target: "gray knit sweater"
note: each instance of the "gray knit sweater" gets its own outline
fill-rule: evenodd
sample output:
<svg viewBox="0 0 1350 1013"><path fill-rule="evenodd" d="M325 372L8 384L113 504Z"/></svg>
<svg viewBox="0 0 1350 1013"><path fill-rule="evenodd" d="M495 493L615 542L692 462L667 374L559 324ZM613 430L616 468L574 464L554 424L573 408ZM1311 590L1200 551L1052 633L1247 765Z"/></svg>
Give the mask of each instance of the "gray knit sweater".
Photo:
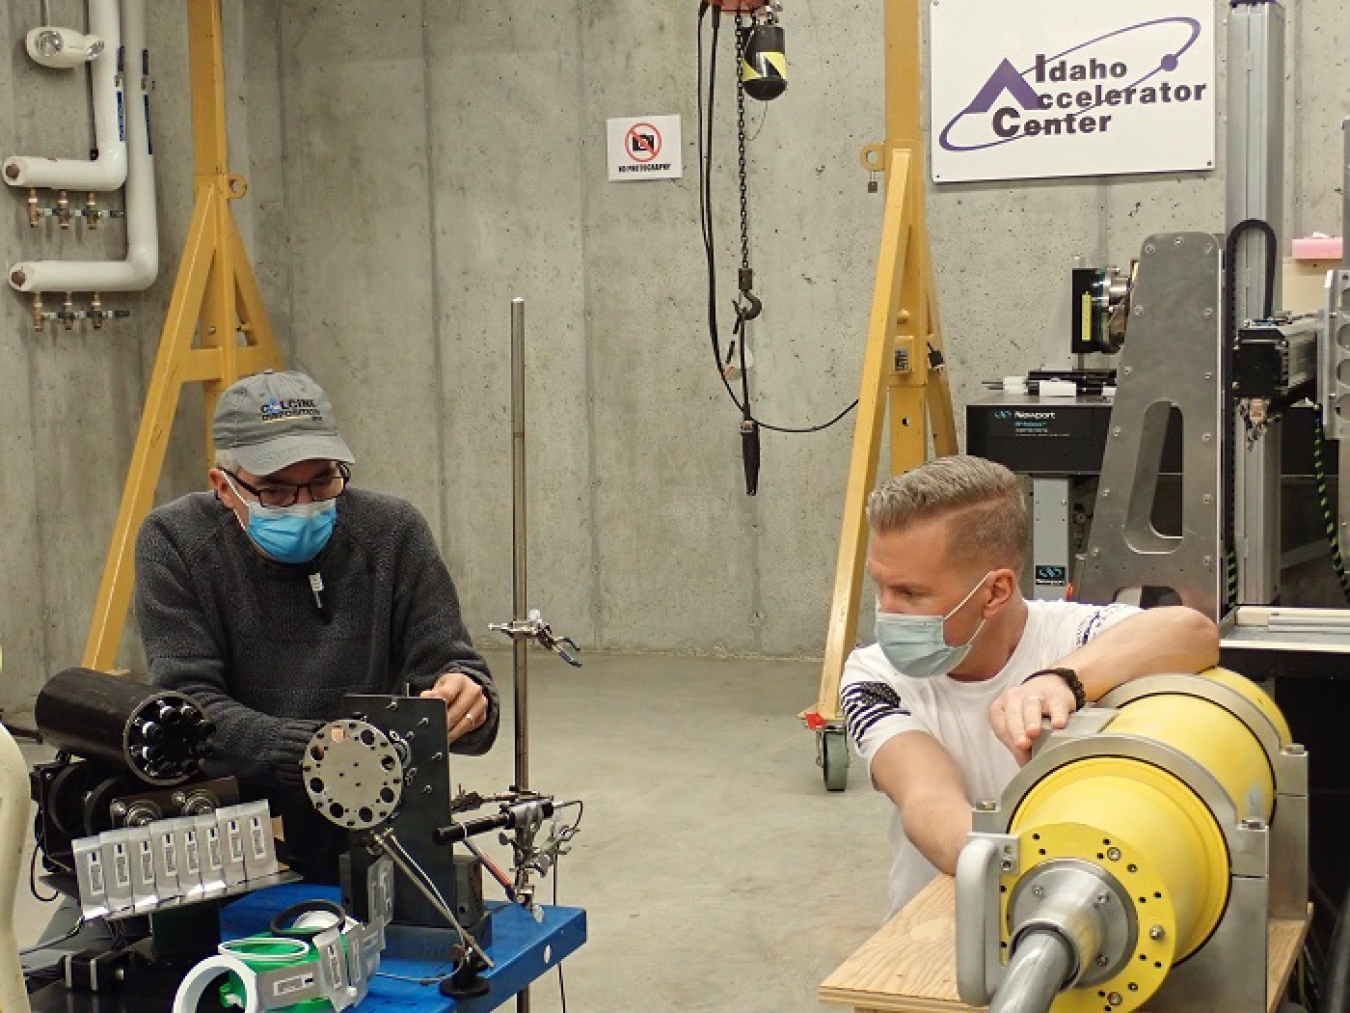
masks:
<svg viewBox="0 0 1350 1013"><path fill-rule="evenodd" d="M217 727L207 773L237 776L251 795L294 794L300 786L300 760L305 744L320 725L343 715L341 700L345 693L416 693L431 686L440 674L456 668L483 685L491 704L486 724L452 744L452 751L479 755L494 743L501 704L486 663L470 644L454 586L424 518L410 503L394 497L352 488L338 502L337 522L328 546L314 562L292 566L271 562L257 552L232 513L209 492L192 493L152 511L140 530L136 548L135 611L154 683L190 694L202 704ZM322 580L319 605L308 576L317 570Z"/></svg>

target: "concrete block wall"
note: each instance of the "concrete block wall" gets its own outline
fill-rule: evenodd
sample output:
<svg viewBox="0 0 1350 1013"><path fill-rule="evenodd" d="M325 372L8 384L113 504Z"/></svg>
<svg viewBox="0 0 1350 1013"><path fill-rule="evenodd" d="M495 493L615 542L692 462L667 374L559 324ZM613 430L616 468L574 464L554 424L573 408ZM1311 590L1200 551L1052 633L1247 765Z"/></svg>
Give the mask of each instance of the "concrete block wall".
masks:
<svg viewBox="0 0 1350 1013"><path fill-rule="evenodd" d="M587 648L813 657L822 649L853 421L807 437L765 433L759 497L744 496L736 415L711 364L696 180L695 3L605 0L478 6L427 0L224 0L232 166L251 186L234 208L285 353L329 388L358 457L361 484L404 493L428 515L454 572L474 636L511 613L509 299L527 299L530 602ZM25 298L0 292L1 502L9 536L0 540L0 643L7 657L0 706L24 706L48 674L79 660L192 201L185 4L149 0L163 277L147 294L119 299L135 316L103 331L32 330ZM791 88L772 106L750 105L751 240L764 314L752 333L757 414L792 426L826 420L856 396L882 205L856 160L860 146L883 138L882 3L853 0L826 4L786 3ZM930 188L930 231L956 409L982 392L981 381L1036 366L1063 347L1048 325L1074 255L1124 265L1151 231L1223 227L1223 123L1215 173ZM1288 5L1287 233L1340 232L1342 82L1350 12L1331 0ZM39 0L18 0L0 14L0 142L5 152L81 153L89 132L82 82L31 66L22 36L38 19ZM605 180L604 119L652 112L683 116L686 175L681 181L611 184ZM726 336L736 261L730 31L722 39L716 134L720 304ZM94 237L28 229L20 193L5 193L0 222L7 258L117 247L119 229ZM160 499L202 486L202 399L189 389L179 410ZM51 0L57 20L84 23L78 0ZM123 662L139 663L130 624Z"/></svg>

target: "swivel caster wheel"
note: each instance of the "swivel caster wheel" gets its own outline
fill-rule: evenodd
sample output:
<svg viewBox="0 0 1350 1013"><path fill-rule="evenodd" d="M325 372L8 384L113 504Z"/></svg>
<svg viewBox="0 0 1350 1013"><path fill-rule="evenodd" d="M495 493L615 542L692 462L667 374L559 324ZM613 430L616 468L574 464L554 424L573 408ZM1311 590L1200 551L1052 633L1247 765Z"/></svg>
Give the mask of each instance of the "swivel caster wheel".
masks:
<svg viewBox="0 0 1350 1013"><path fill-rule="evenodd" d="M817 733L818 763L822 768L824 784L827 790L835 792L844 791L847 786L850 759L848 745L845 733L842 729L827 729Z"/></svg>

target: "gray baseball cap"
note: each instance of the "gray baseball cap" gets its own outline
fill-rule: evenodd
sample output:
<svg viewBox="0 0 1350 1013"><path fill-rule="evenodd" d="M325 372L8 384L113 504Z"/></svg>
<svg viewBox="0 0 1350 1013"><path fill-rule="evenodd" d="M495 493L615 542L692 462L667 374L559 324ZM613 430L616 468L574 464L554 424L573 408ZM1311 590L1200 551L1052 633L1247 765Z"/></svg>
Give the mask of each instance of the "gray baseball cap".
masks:
<svg viewBox="0 0 1350 1013"><path fill-rule="evenodd" d="M212 433L216 449L231 451L245 470L259 476L274 474L300 461L313 460L333 460L354 464L354 456L337 431L332 405L322 388L309 377L299 372L268 370L239 380L220 396L214 413Z"/></svg>

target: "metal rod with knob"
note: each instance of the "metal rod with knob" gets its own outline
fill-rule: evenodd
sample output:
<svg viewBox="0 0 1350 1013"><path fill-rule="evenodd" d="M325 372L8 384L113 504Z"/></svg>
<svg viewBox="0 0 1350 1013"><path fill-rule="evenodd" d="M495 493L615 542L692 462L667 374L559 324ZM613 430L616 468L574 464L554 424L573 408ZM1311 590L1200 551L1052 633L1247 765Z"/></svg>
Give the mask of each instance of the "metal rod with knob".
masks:
<svg viewBox="0 0 1350 1013"><path fill-rule="evenodd" d="M513 648L514 749L514 789L521 792L529 791L528 647L531 640L559 655L568 664L579 667L580 663L566 648L577 648L569 638L556 636L537 610L529 611L527 571L526 444L525 399L524 299L516 296L511 302L511 386L513 509L512 535L513 555L513 620L505 624L490 624L490 629L511 637ZM528 882L528 869L518 871L515 887L517 899L528 907L532 905L532 889ZM517 1013L530 1013L530 994L528 985L516 995Z"/></svg>
<svg viewBox="0 0 1350 1013"><path fill-rule="evenodd" d="M524 356L524 299L516 296L511 302L511 380L513 515L512 530L513 552L513 615L517 622L524 618L528 609L527 572L526 452ZM513 635L513 672L515 789L523 791L529 787L528 705L528 638ZM528 985L515 996L517 1013L530 1013L530 995Z"/></svg>
<svg viewBox="0 0 1350 1013"><path fill-rule="evenodd" d="M511 378L513 517L513 615L518 619L524 619L528 608L527 581L527 549L524 327L524 298L516 297L511 300ZM527 790L529 786L528 701L528 640L523 637L513 637L515 786L519 790Z"/></svg>

